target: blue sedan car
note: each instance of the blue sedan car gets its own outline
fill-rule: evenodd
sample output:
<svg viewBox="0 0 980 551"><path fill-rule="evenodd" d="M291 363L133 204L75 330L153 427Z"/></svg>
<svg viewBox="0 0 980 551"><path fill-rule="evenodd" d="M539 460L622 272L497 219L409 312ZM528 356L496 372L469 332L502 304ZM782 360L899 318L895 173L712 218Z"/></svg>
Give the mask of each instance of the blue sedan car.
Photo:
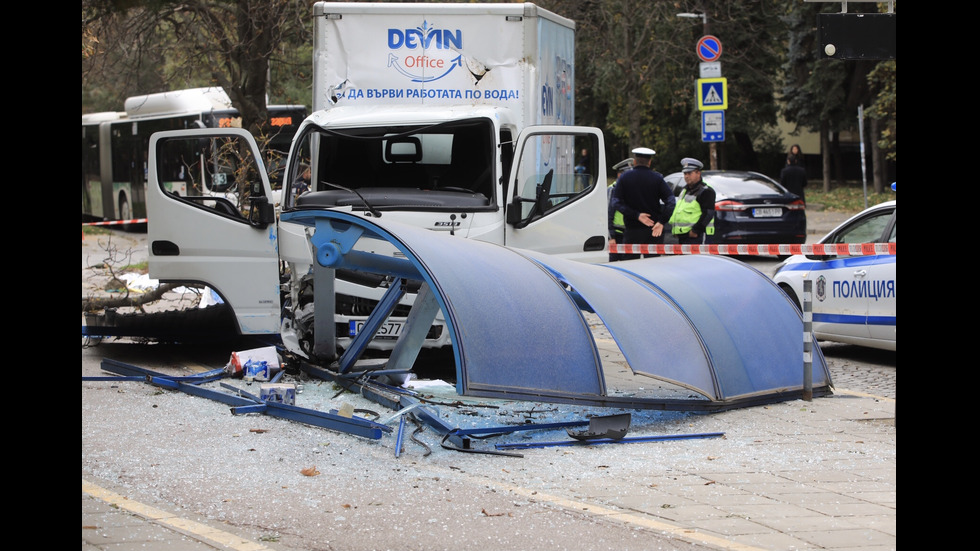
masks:
<svg viewBox="0 0 980 551"><path fill-rule="evenodd" d="M803 284L806 279L812 280L811 305L813 334L816 339L846 343L888 350L896 351L896 254L842 256L794 255L779 265L773 277L774 282L802 309ZM896 201L892 200L873 206L850 218L820 240L820 244L896 243Z"/></svg>

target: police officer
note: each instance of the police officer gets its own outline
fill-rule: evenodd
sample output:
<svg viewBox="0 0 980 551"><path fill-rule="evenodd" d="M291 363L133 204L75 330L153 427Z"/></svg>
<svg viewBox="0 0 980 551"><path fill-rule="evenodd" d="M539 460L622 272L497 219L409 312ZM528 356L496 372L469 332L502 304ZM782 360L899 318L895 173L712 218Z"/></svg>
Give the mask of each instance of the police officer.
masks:
<svg viewBox="0 0 980 551"><path fill-rule="evenodd" d="M675 197L662 175L651 168L652 157L656 154L652 149L642 147L631 150L634 156L634 167L622 175L613 189L610 200L612 209L623 213L624 230L623 239L626 244L660 244L664 242L663 230L674 208ZM626 254L621 257L625 260L639 258L640 254ZM654 254L643 254L644 257L659 256Z"/></svg>
<svg viewBox="0 0 980 551"><path fill-rule="evenodd" d="M715 223L714 225L716 192L703 181L701 174L703 163L693 158L685 158L681 161L684 180L686 184L677 199L677 203L669 221L672 225L672 233L677 237L680 244L702 244L709 243L715 232Z"/></svg>
<svg viewBox="0 0 980 551"><path fill-rule="evenodd" d="M625 229L623 218L623 213L614 209L611 202L612 192L621 177L624 173L632 168L633 159L629 158L614 165L612 169L617 170L617 178L607 189L608 210L607 215L608 234L609 238L608 242L609 246L625 243L623 236ZM623 254L615 253L609 253L609 262L622 260Z"/></svg>

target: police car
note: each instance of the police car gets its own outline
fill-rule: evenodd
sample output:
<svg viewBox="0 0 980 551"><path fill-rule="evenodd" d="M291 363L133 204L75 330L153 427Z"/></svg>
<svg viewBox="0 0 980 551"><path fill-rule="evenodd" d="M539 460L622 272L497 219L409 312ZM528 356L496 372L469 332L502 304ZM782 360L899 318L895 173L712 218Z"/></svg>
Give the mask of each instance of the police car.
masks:
<svg viewBox="0 0 980 551"><path fill-rule="evenodd" d="M812 328L816 340L825 340L896 351L896 254L886 255L838 256L794 255L779 265L773 277L774 282L787 294L802 311L803 287L805 278L812 281L811 298ZM820 244L896 243L896 201L892 200L871 207L852 217L822 238Z"/></svg>

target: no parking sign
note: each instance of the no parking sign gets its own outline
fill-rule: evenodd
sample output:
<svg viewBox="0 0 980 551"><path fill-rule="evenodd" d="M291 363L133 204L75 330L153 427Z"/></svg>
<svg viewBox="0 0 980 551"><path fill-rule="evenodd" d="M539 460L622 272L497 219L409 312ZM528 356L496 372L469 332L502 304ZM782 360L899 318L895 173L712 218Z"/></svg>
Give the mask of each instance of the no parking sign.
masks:
<svg viewBox="0 0 980 551"><path fill-rule="evenodd" d="M712 35L705 35L699 39L696 48L696 52L700 59L705 62L711 62L716 61L720 58L722 51L722 45L719 39Z"/></svg>

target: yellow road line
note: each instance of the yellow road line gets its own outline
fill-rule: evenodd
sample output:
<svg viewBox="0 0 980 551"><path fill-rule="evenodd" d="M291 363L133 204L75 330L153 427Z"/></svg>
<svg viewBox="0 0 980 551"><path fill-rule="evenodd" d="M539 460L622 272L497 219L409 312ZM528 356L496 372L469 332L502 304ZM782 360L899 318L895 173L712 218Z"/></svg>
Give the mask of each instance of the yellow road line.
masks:
<svg viewBox="0 0 980 551"><path fill-rule="evenodd" d="M272 551L268 547L227 532L213 528L202 523L182 518L170 513L130 499L82 479L82 491L93 497L120 508L138 515L152 522L170 527L182 533L238 551Z"/></svg>

